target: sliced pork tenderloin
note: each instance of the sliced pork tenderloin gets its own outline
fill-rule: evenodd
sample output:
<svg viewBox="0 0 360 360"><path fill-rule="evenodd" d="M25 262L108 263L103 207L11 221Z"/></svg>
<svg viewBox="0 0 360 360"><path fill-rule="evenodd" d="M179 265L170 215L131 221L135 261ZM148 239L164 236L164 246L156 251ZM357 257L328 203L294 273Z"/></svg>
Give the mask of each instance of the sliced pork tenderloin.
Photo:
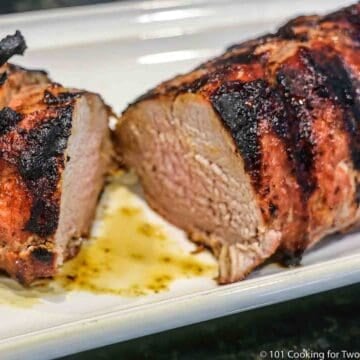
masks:
<svg viewBox="0 0 360 360"><path fill-rule="evenodd" d="M59 265L67 258L74 255L81 239L88 235L97 203L111 159L111 146L109 140L108 117L108 108L98 95L84 91L68 89L56 84L25 86L17 94L13 95L7 106L0 113L2 129L0 137L0 268L26 285L36 279L55 275Z"/></svg>
<svg viewBox="0 0 360 360"><path fill-rule="evenodd" d="M50 81L45 72L29 70L7 63L11 55L22 54L27 46L19 31L0 41L0 268L24 284L29 284L36 279L53 276L63 261L75 255L82 239L88 235L98 199L111 161L112 151L108 127L109 109L98 95L85 91L65 88Z"/></svg>

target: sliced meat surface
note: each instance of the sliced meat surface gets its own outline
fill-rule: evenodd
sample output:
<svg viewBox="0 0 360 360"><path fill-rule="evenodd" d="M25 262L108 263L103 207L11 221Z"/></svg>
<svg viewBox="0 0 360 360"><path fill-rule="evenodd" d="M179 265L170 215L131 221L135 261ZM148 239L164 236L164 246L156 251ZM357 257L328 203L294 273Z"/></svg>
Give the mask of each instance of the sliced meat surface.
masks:
<svg viewBox="0 0 360 360"><path fill-rule="evenodd" d="M279 29L277 33L232 46L224 54L201 65L193 71L165 82L143 95L125 110L115 132L118 152L124 163L138 172L149 204L171 222L187 231L192 239L209 247L219 259L219 283L227 283L242 279L255 268L276 252L282 253L286 263L297 263L304 251L328 234L354 227L359 224L360 115L360 2L326 16L305 16L294 19Z"/></svg>

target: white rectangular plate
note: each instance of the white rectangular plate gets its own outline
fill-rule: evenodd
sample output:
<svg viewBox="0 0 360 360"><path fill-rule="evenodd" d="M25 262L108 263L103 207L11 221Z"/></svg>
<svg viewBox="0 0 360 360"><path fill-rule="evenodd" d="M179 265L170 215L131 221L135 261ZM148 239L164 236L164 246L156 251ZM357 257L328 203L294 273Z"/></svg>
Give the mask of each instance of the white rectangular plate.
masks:
<svg viewBox="0 0 360 360"><path fill-rule="evenodd" d="M123 110L127 103L157 83L180 72L187 71L207 58L218 54L228 45L274 29L291 16L303 13L323 12L346 5L349 1L331 0L305 1L301 0L247 1L164 0L159 1L135 2L4 16L0 17L0 36L21 29L28 41L29 49L24 58L18 58L14 61L33 68L46 68L55 80L70 86L85 88L101 93L105 100L117 111ZM244 282L218 287L211 278L198 278L179 281L169 291L154 295L129 299L116 296L107 296L76 292L50 300L45 298L30 308L14 307L6 304L0 305L0 358L37 360L56 357L137 337L298 297L357 282L360 278L360 234L350 234L329 239L305 255L301 267L294 269L284 269L271 263L254 273Z"/></svg>

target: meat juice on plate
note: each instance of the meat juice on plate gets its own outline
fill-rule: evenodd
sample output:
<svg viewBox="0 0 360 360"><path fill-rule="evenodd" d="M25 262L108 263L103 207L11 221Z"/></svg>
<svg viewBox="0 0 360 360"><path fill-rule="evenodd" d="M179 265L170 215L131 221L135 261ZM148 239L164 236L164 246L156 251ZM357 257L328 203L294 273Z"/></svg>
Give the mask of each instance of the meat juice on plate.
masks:
<svg viewBox="0 0 360 360"><path fill-rule="evenodd" d="M93 233L93 237L88 243L84 243L80 252L74 259L65 263L56 279L61 286L68 290L81 290L99 293L133 296L155 293L168 289L169 285L176 279L200 276L215 277L217 269L214 261L205 261L181 248L160 224L152 222L148 219L137 195L132 192L125 186L115 180L108 186L98 210L97 222Z"/></svg>
<svg viewBox="0 0 360 360"><path fill-rule="evenodd" d="M168 232L163 221L156 221L148 216L145 203L140 197L123 184L124 176L116 176L107 187L100 202L91 238L83 243L80 251L75 258L65 263L54 280L41 282L29 289L23 287L9 278L5 278L0 281L0 304L28 307L38 303L41 298L65 293L69 291L84 291L99 294L110 294L131 297L156 293L167 290L174 280L202 276L215 278L217 274L217 266L215 260L211 258L209 254L194 254L182 247Z"/></svg>

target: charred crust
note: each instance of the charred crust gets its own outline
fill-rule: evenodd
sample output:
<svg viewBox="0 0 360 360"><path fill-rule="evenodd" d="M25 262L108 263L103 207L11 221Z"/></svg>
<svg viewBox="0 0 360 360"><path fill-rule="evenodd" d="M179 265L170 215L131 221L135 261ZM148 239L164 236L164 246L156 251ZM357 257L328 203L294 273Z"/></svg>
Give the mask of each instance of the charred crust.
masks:
<svg viewBox="0 0 360 360"><path fill-rule="evenodd" d="M59 110L58 116L47 121L25 134L25 141L26 145L19 157L19 171L33 198L30 217L25 227L26 230L43 237L52 235L56 230L59 217L59 205L58 201L54 196L61 173L64 166L64 154L71 131L72 119L72 106L67 106Z"/></svg>
<svg viewBox="0 0 360 360"><path fill-rule="evenodd" d="M262 80L247 83L239 82L227 82L220 86L211 96L211 101L214 107L229 130L244 160L246 170L250 172L253 181L257 184L259 183L261 156L260 146L258 137L259 115L261 100L265 95L266 83Z"/></svg>
<svg viewBox="0 0 360 360"><path fill-rule="evenodd" d="M216 90L210 97L212 104L229 130L244 160L245 168L251 175L252 180L255 185L259 186L261 179L260 169L261 159L261 152L259 139L260 133L259 124L263 119L267 119L271 126L279 132L283 134L287 134L286 124L285 120L287 115L280 98L276 91L265 81L261 79L245 83L236 81L225 83Z"/></svg>
<svg viewBox="0 0 360 360"><path fill-rule="evenodd" d="M22 118L22 115L18 113L12 109L8 107L4 107L0 112L0 136L4 135L15 127Z"/></svg>
<svg viewBox="0 0 360 360"><path fill-rule="evenodd" d="M39 247L32 250L31 255L32 259L33 259L42 263L45 263L50 264L54 262L55 257L54 253L48 250L47 248L43 247Z"/></svg>
<svg viewBox="0 0 360 360"><path fill-rule="evenodd" d="M80 96L80 93L74 92L63 92L56 95L55 95L48 90L44 90L44 95L43 102L47 105L63 105L71 102L76 98Z"/></svg>
<svg viewBox="0 0 360 360"><path fill-rule="evenodd" d="M7 62L9 58L16 54L21 55L23 54L26 48L26 44L24 39L22 35L19 31L16 31L14 35L9 35L4 38L0 41L0 65L2 65Z"/></svg>
<svg viewBox="0 0 360 360"><path fill-rule="evenodd" d="M64 153L71 130L72 120L72 106L67 106L61 110L57 118L50 119L37 127L29 131L26 135L26 146L20 155L19 162L19 169L22 176L25 181L33 181L45 177L52 182L57 180L57 166L58 164L57 157Z"/></svg>
<svg viewBox="0 0 360 360"><path fill-rule="evenodd" d="M55 200L49 199L39 197L34 199L31 209L30 217L28 221L25 226L25 230L29 231L42 237L47 237L55 233L58 223L60 210L59 205Z"/></svg>

